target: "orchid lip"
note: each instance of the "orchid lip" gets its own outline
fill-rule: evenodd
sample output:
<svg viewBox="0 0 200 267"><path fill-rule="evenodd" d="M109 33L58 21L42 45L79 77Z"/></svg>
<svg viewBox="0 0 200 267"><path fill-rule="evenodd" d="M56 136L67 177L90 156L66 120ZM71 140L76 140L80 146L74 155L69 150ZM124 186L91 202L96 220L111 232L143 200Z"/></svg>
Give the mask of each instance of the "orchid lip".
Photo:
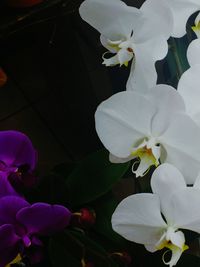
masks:
<svg viewBox="0 0 200 267"><path fill-rule="evenodd" d="M161 152L161 148L156 142L155 138L151 138L148 140L144 139L144 140L138 147L134 148L130 155L134 157L136 157L140 159L140 162L138 168L135 170L134 171L135 162L132 167L132 172L135 173L136 177L143 176L147 173L151 166L153 166L157 167L159 164L159 160Z"/></svg>
<svg viewBox="0 0 200 267"><path fill-rule="evenodd" d="M134 57L133 41L132 41L131 37L127 38L123 38L119 40L116 41L112 41L108 39L106 41L106 46L110 51L105 52L102 57L104 61L103 62L104 65L109 66L113 66L118 64L121 66L123 65L128 66L128 62ZM104 56L111 53L112 55L113 53L115 54L113 57L107 58Z"/></svg>
<svg viewBox="0 0 200 267"><path fill-rule="evenodd" d="M178 231L177 227L169 226L168 227L167 229L161 237L160 239L155 246L157 250L162 250L163 248L167 248L168 250L164 252L163 256L162 257L163 263L170 266L171 267L175 265L181 256L182 253L189 248L185 243L185 237L182 231ZM168 261L165 260L165 256L170 250L172 254L171 257L172 258Z"/></svg>

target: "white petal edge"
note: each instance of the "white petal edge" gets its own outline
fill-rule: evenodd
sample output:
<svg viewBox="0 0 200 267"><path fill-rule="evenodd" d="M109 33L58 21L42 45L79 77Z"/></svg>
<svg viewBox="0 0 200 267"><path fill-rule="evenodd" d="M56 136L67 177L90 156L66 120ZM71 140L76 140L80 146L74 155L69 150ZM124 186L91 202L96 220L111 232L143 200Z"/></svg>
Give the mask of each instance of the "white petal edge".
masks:
<svg viewBox="0 0 200 267"><path fill-rule="evenodd" d="M200 64L196 65L194 65L182 74L181 78L179 81L178 87L177 89L180 94L183 98L186 106L186 111L192 118L196 120L196 115L200 113L200 80L199 76L200 70Z"/></svg>
<svg viewBox="0 0 200 267"><path fill-rule="evenodd" d="M162 214L163 213L167 218L170 213L168 210L171 209L170 204L169 206L171 196L172 194L177 193L181 190L185 189L186 187L186 183L183 176L177 168L170 164L166 163L164 163L159 166L154 172L151 179L151 186L153 193L157 194L160 198Z"/></svg>
<svg viewBox="0 0 200 267"><path fill-rule="evenodd" d="M124 199L118 206L113 214L112 219L112 226L114 230L125 238L131 241L142 244L148 245L152 245L156 244L162 235L166 227L166 224L163 219L160 212L160 206L159 197L155 195L146 193L141 193L143 194L138 194L130 196Z"/></svg>
<svg viewBox="0 0 200 267"><path fill-rule="evenodd" d="M80 14L83 20L84 20L97 30L107 38L113 41L121 39L121 37L128 37L137 25L138 18L141 16L141 11L136 8L128 6L123 2L119 0L85 0L81 5L79 9Z"/></svg>
<svg viewBox="0 0 200 267"><path fill-rule="evenodd" d="M192 66L198 64L200 64L200 39L196 39L192 41L189 45L187 51L187 57L189 65Z"/></svg>

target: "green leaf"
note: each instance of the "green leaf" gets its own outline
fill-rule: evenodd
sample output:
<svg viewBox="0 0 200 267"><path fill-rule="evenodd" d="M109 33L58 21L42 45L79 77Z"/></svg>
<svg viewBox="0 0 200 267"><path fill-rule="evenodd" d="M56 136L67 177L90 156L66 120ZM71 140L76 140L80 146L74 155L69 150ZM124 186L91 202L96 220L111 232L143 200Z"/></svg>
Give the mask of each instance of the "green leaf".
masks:
<svg viewBox="0 0 200 267"><path fill-rule="evenodd" d="M118 164L114 164L109 161L109 153L105 150L101 150L91 155L82 161L77 167L69 176L66 182L68 188L70 204L75 207L79 206L92 201L103 195L111 189L112 185L118 181L125 174L129 167L129 163Z"/></svg>
<svg viewBox="0 0 200 267"><path fill-rule="evenodd" d="M75 162L64 162L66 163L62 163L55 166L52 170L52 172L61 176L65 179L67 179L70 173L74 170L77 165L77 163Z"/></svg>

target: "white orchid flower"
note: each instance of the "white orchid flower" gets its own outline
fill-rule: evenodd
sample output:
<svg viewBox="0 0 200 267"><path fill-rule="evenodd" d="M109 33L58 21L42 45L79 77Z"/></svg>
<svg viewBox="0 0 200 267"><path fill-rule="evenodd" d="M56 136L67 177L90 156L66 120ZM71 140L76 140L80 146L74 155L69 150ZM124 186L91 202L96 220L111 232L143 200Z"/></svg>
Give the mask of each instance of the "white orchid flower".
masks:
<svg viewBox="0 0 200 267"><path fill-rule="evenodd" d="M165 260L166 251L163 255L163 262L171 267L177 263L182 254L188 247L185 243L185 237L181 229L185 229L200 233L200 215L199 211L200 201L200 190L198 184L193 187L187 187L184 179L180 171L170 164L163 164L156 169L152 176L151 185L153 193L142 193L133 195L126 198L118 205L112 217L112 226L114 230L125 238L129 240L140 244L144 244L148 251L152 252L166 248L170 250L172 254L171 258L167 263Z"/></svg>
<svg viewBox="0 0 200 267"><path fill-rule="evenodd" d="M179 82L177 90L181 94L184 99L184 100L186 107L186 111L197 124L200 128L200 75L200 64L193 66L183 73Z"/></svg>
<svg viewBox="0 0 200 267"><path fill-rule="evenodd" d="M195 65L200 64L200 39L196 39L192 41L189 45L187 51L187 58L188 62L191 67Z"/></svg>
<svg viewBox="0 0 200 267"><path fill-rule="evenodd" d="M183 173L186 178L187 183L193 183L189 177L195 177L200 169L200 144L199 139L200 133L200 129L192 119L184 113L185 108L184 103L178 92L172 87L165 85L158 85L149 92L143 95L130 91L121 92L112 96L108 99L99 105L95 114L96 130L101 141L111 154L110 160L117 163L129 161L134 158L139 158L140 162L137 170L133 169L136 177L143 176L152 165L158 166L158 164L166 162L174 164Z"/></svg>
<svg viewBox="0 0 200 267"><path fill-rule="evenodd" d="M199 10L200 10L200 4L199 0L165 0L166 7L171 9L172 14L173 18L173 29L171 35L173 37L179 38L185 35L186 33L186 25L187 21L192 14Z"/></svg>
<svg viewBox="0 0 200 267"><path fill-rule="evenodd" d="M102 44L108 51L103 56L103 64L107 66L112 66L118 64L127 66L129 61L133 59L131 70L131 73L128 84L137 85L137 88L141 87L142 89L144 83L151 87L155 85L157 80L157 74L154 66L156 61L165 57L168 51L167 39L169 38L172 27L172 19L170 11L166 13L166 6L161 3L166 0L149 0L147 5L143 6L141 10L127 5L123 2L119 0L85 0L81 5L79 10L82 18L101 33L100 39ZM159 1L161 4L157 5Z"/></svg>
<svg viewBox="0 0 200 267"><path fill-rule="evenodd" d="M194 121L200 126L200 75L200 39L195 39L197 40L192 41L189 46L187 51L187 55L188 61L191 67L186 71L183 73L179 81L177 89L183 98L185 103L187 115L188 113Z"/></svg>

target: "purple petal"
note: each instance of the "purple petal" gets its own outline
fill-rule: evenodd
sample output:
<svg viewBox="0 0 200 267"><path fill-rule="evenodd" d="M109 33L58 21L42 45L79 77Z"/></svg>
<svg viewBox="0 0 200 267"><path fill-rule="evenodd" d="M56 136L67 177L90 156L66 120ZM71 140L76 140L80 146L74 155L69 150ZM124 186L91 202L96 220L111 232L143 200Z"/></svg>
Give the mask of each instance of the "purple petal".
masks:
<svg viewBox="0 0 200 267"><path fill-rule="evenodd" d="M71 217L71 213L68 209L63 206L59 205L51 205L44 203L36 203L31 206L27 207L24 208L17 213L17 218L18 222L25 226L29 234L30 233L37 233L43 235L47 235L63 229L68 225Z"/></svg>
<svg viewBox="0 0 200 267"><path fill-rule="evenodd" d="M1 198L0 199L0 225L7 224L11 224L15 225L17 223L16 219L16 215L18 211L25 207L30 206L30 204L21 197L13 196L6 196Z"/></svg>
<svg viewBox="0 0 200 267"><path fill-rule="evenodd" d="M9 182L7 178L7 175L4 173L0 173L0 198L6 196L19 196L19 194L17 193Z"/></svg>
<svg viewBox="0 0 200 267"><path fill-rule="evenodd" d="M20 251L19 252L20 244L20 238L15 234L14 229L12 225L7 224L0 227L0 256L0 267L4 267L4 266L12 261L17 255Z"/></svg>
<svg viewBox="0 0 200 267"><path fill-rule="evenodd" d="M19 237L15 234L14 227L12 225L8 224L4 224L4 225L0 227L0 251L4 250L4 249L12 246L18 242L19 240L20 242L20 237Z"/></svg>
<svg viewBox="0 0 200 267"><path fill-rule="evenodd" d="M36 167L35 166L37 159L37 155L35 149L34 149L30 140L26 135L20 132L14 131L1 131L0 134L0 161L4 163L9 167L18 167L22 165L28 165L31 171L32 170Z"/></svg>
<svg viewBox="0 0 200 267"><path fill-rule="evenodd" d="M25 253L29 260L31 264L36 264L40 262L44 257L44 246L43 244L37 237L33 236L32 239L32 245L28 248L25 249Z"/></svg>

